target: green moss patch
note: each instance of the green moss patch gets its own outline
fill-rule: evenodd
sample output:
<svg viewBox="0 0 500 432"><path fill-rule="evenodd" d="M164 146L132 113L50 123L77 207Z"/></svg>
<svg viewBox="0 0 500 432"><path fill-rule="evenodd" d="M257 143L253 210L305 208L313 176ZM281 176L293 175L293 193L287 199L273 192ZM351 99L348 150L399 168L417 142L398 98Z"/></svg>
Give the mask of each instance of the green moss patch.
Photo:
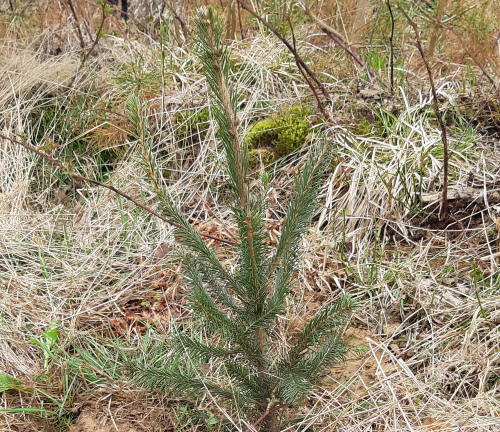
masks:
<svg viewBox="0 0 500 432"><path fill-rule="evenodd" d="M303 146L310 131L311 127L307 117L313 113L312 109L299 105L290 108L280 113L255 123L246 137L247 143L251 149L273 147L279 156L284 156L289 154Z"/></svg>

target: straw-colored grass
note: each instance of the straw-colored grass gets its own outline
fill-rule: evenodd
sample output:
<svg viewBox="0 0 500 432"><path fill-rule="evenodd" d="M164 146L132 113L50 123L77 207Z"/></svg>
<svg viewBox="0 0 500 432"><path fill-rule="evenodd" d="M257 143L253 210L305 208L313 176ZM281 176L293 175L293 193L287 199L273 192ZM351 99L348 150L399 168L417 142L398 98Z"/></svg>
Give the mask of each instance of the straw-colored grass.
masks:
<svg viewBox="0 0 500 432"><path fill-rule="evenodd" d="M362 100L329 74L321 75L337 102L329 108L345 124L316 124L308 140L326 139L336 152L323 191L321 206L303 243L303 266L287 312L277 324L276 335L289 345L308 315L313 314L326 300L346 291L361 304L346 335L366 347L363 355L336 367L299 411L302 418L290 431L498 431L500 427L499 385L500 367L499 224L500 214L498 138L486 127L475 125L459 107L462 95L475 96L463 83L464 69L457 67L455 78L438 77L442 108L456 115L450 128L450 189L463 196L450 201L453 218L447 228L436 219L443 161L438 124L433 117L427 83L419 79L422 88L405 88L390 102L398 108L387 114L372 100ZM172 326L181 325L203 334L190 320L171 227L105 189L69 181L66 173L7 139L0 139L0 376L10 376L10 390L0 381L0 431L35 430L169 430L210 430L195 424L196 411L212 412L219 425L226 421L228 430L253 430L250 425L208 393L202 401L185 400L172 393L163 396L142 391L129 381L126 365L131 356L151 364L174 355L165 341ZM12 26L0 41L0 134L45 150L81 174L109 183L161 213L161 208L144 166L144 150L132 136L125 106L126 95L139 89L148 131L149 155L161 172L161 185L180 205L184 213L199 230L230 239L235 229L226 202L224 158L217 144L215 122L210 120L203 138L176 121L180 113L210 107L209 93L193 51L166 44L164 53L143 34L105 36L82 70L75 27L62 29L68 33L63 52L56 56L48 54L55 33L39 35L38 44L21 42ZM240 113L242 133L254 121L312 98L289 53L270 36L259 35L233 44L233 77L244 100ZM307 151L308 142L303 149L270 167L268 224L271 243L279 236L285 203ZM79 107L76 96L98 98L104 107L84 107L73 135L64 141L60 117L44 122L41 116L57 99L63 107L57 116ZM351 114L360 123L365 109L371 113L373 127L364 133L348 124ZM230 267L235 262L230 247L208 240ZM114 151L111 171L106 170L97 155L104 150ZM309 57L325 59L324 50L307 44L302 49ZM206 368L225 374L220 364L190 366ZM58 340L51 344L49 326L58 330ZM178 146L176 138L184 132L188 146ZM284 410L283 415L293 417L299 413ZM461 191L472 190L473 199Z"/></svg>

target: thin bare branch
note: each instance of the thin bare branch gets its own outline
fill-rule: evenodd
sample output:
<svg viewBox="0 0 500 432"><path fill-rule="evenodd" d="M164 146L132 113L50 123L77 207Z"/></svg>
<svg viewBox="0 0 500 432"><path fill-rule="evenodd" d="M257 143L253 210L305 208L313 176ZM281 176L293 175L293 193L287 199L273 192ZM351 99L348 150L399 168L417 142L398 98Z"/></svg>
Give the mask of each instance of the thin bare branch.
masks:
<svg viewBox="0 0 500 432"><path fill-rule="evenodd" d="M287 48L293 55L296 63L299 69L303 75L306 74L314 83L326 99L330 101L330 96L323 84L316 75L307 65L299 55L296 48L285 39L278 30L262 17L250 6L245 1L238 0L239 5L257 19L277 37ZM318 107L325 119L329 118L321 102L319 102ZM309 86L315 95L317 95L308 78L306 81Z"/></svg>
<svg viewBox="0 0 500 432"><path fill-rule="evenodd" d="M48 155L42 151L34 147L15 139L9 137L0 133L0 138L4 139L21 146L30 152L34 153L53 164L55 166L65 171L68 176L74 179L99 186L107 189L124 198L132 203L163 221L173 226L178 227L178 225L156 211L142 203L135 198L125 193L113 186L72 172L67 166ZM235 245L235 242L223 239L199 231L200 236L221 242L230 245Z"/></svg>
<svg viewBox="0 0 500 432"><path fill-rule="evenodd" d="M299 2L308 17L329 37L347 53L359 66L366 70L369 77L372 78L374 73L368 69L366 65L358 55L351 50L343 40L342 35L330 26L324 22L314 15L305 1L303 0Z"/></svg>
<svg viewBox="0 0 500 432"><path fill-rule="evenodd" d="M437 93L430 63L427 59L422 47L419 30L416 24L410 17L406 11L399 5L397 5L398 9L402 12L413 29L415 34L417 48L422 58L427 72L433 97L432 106L441 130L441 137L443 145L443 181L441 203L440 214L439 216L442 221L448 217L448 200L447 196L448 188L448 177L449 161L448 142L446 126L441 115L439 106Z"/></svg>

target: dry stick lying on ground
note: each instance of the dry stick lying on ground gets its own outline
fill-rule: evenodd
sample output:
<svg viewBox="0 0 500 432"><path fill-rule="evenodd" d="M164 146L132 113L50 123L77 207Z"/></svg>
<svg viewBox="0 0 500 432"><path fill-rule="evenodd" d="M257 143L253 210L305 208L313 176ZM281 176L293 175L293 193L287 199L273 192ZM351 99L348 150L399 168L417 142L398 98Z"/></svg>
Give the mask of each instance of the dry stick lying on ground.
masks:
<svg viewBox="0 0 500 432"><path fill-rule="evenodd" d="M64 170L68 176L74 179L93 184L107 189L131 202L142 209L173 226L178 227L178 225L151 208L141 203L141 202L111 185L97 181L81 175L73 173L63 164L45 153L41 150L17 140L11 138L0 133L0 138L4 139L19 145L32 152L40 156L54 165ZM230 245L235 245L236 243L232 241L219 238L202 232L198 232L199 235L204 237Z"/></svg>
<svg viewBox="0 0 500 432"><path fill-rule="evenodd" d="M281 34L278 29L269 24L266 20L253 10L251 6L247 5L244 1L238 0L238 4L258 20L276 36L288 49L293 55L299 71L303 76L314 95L318 104L318 108L326 121L331 117L325 111L323 104L320 100L315 88L311 83L311 79L327 100L330 100L330 96L323 84L317 77L315 73L311 70L298 54L296 47L292 46Z"/></svg>

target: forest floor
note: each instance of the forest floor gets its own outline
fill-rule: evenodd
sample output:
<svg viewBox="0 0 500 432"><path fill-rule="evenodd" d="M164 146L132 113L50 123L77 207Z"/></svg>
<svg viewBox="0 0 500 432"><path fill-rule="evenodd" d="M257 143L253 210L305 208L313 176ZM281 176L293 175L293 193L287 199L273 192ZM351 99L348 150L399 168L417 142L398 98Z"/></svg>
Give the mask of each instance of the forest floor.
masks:
<svg viewBox="0 0 500 432"><path fill-rule="evenodd" d="M160 212L154 186L145 175L143 157L155 158L164 187L198 231L226 241L238 237L227 204L223 151L217 144L215 121L210 116L210 94L193 50L157 40L115 18L91 51L80 49L77 29L56 16L46 16L44 26L29 14L14 20L8 11L0 15L0 313L0 431L138 432L223 430L222 423L232 417L209 391L203 400L190 400L173 392L162 394L140 388L129 378L130 357L151 365L170 353L166 341L172 328L181 325L202 333L192 322L172 227L105 188L72 179L69 174L18 143L28 144L86 177L111 185ZM300 408L284 409L284 418L300 415L301 421L289 431L500 431L500 108L497 73L492 82L471 66L436 61L434 74L449 143L448 213L442 218L443 160L442 131L434 114L429 82L421 61L399 69L393 94L384 86L389 76L387 65L376 72L383 80L371 80L351 66L335 73L335 64L346 54L320 38L301 47L332 99L325 106L331 118L324 120L290 53L273 35L255 30L253 35L232 44L232 78L243 101L239 113L242 137L258 121L285 114L290 107L307 106L308 131L298 150L280 158L268 142L253 153L253 178L269 174L269 205L266 218L270 246L280 237L285 205L293 187L293 180L316 139L326 140L335 153L321 196L321 203L303 243L302 265L286 313L277 324L277 332L287 345L323 303L347 292L359 305L345 334L351 346L361 347L346 362L335 366ZM147 132L147 152L133 135L127 100L132 93L140 96ZM237 256L224 241L206 240L231 269ZM61 21L60 27L49 26L49 19ZM213 363L194 367L218 369Z"/></svg>

